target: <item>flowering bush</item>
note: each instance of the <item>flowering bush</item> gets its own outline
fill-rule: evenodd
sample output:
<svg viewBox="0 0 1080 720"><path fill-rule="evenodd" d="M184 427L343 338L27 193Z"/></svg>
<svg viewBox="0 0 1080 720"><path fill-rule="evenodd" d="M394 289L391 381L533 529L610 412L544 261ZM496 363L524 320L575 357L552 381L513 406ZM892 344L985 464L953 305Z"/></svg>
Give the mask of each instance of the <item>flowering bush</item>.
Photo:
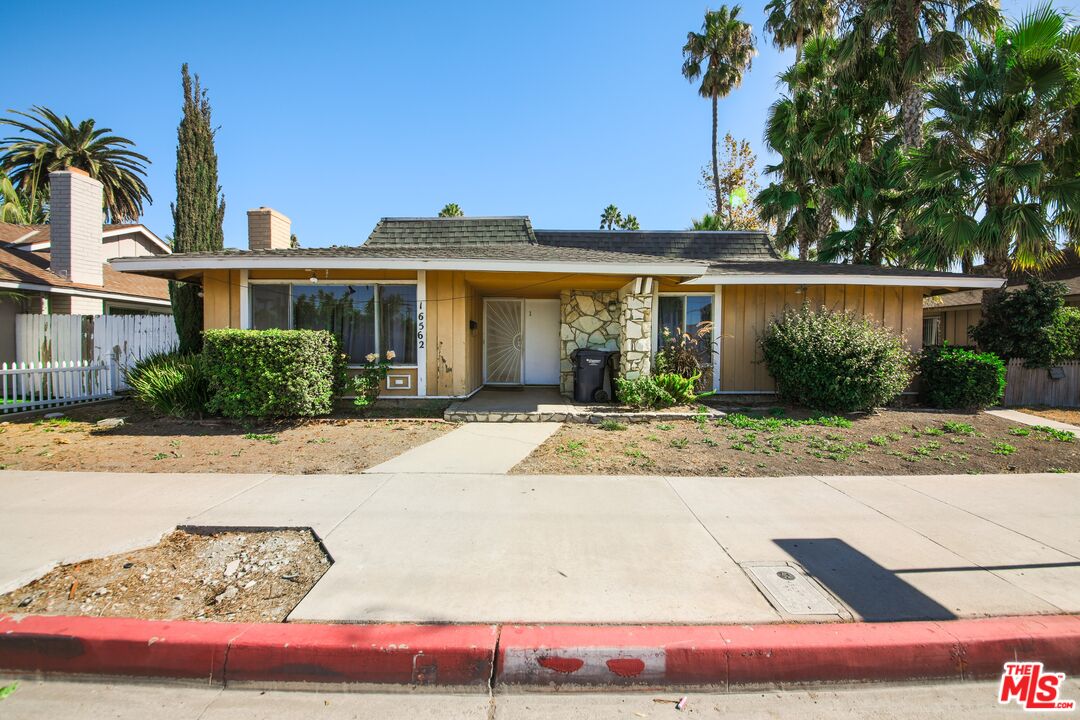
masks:
<svg viewBox="0 0 1080 720"><path fill-rule="evenodd" d="M390 349L382 359L375 353L369 353L365 358L365 364L353 379L354 403L358 408L366 408L371 406L377 399L396 353Z"/></svg>

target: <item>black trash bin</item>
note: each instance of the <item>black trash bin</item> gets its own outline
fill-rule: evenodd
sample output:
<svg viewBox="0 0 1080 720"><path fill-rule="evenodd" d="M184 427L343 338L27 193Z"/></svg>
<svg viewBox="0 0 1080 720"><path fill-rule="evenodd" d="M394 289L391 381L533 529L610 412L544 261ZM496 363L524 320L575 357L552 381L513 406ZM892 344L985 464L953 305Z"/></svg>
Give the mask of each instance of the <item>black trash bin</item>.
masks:
<svg viewBox="0 0 1080 720"><path fill-rule="evenodd" d="M583 403L598 402L611 402L614 396L614 386L612 366L613 360L619 353L615 351L584 349L577 349L572 355L574 367L574 401Z"/></svg>

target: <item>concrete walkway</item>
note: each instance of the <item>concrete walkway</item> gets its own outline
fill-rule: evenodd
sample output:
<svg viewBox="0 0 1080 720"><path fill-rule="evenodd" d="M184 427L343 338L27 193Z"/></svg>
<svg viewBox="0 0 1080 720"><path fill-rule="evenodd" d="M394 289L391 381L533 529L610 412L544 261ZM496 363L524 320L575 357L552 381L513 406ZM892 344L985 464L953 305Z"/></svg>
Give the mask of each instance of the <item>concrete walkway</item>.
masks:
<svg viewBox="0 0 1080 720"><path fill-rule="evenodd" d="M1009 421L1032 426L1040 425L1062 430L1070 431L1080 435L1080 427L1070 424L1014 410L1004 409L1000 410L985 410L986 413Z"/></svg>
<svg viewBox="0 0 1080 720"><path fill-rule="evenodd" d="M528 423L465 423L453 431L366 470L366 474L409 473L464 473L497 474L507 473L559 429L561 423L547 422Z"/></svg>
<svg viewBox="0 0 1080 720"><path fill-rule="evenodd" d="M886 620L1080 612L1080 474L878 477L707 478L517 476L462 474L373 474L342 476L137 475L0 471L0 591L11 590L55 563L109 554L151 543L176 525L311 526L324 540L336 563L291 615L290 620L463 622L748 623L793 619L758 567L785 565L828 604L821 615L797 618Z"/></svg>
<svg viewBox="0 0 1080 720"><path fill-rule="evenodd" d="M599 693L512 693L489 696L423 693L283 691L237 688L220 689L177 684L147 684L25 679L8 699L0 701L0 715L7 720L55 720L59 718L110 718L114 720L275 720L377 718L388 720L413 720L418 717L445 720L607 720L611 718L669 718L682 716L673 708L680 692L630 691ZM997 705L997 681L903 685L860 685L723 693L689 693L685 713L694 718L711 718L832 720L836 718L874 718L882 720L945 720L1033 716L1016 705ZM1080 681L1069 677L1062 689L1063 698L1080 699Z"/></svg>

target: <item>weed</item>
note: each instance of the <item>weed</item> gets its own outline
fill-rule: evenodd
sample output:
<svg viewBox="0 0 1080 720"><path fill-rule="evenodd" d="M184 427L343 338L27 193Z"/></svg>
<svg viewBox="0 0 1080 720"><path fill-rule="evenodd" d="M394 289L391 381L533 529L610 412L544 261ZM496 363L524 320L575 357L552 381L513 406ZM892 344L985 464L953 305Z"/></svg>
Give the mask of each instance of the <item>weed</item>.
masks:
<svg viewBox="0 0 1080 720"><path fill-rule="evenodd" d="M624 454L627 456L633 458L648 458L648 455L634 444L631 444L625 447Z"/></svg>
<svg viewBox="0 0 1080 720"><path fill-rule="evenodd" d="M181 446L181 441L177 439L173 439L169 443L171 447L178 448Z"/></svg>
<svg viewBox="0 0 1080 720"><path fill-rule="evenodd" d="M950 443L956 445L965 445L967 441L963 438L959 437L950 437Z"/></svg>
<svg viewBox="0 0 1080 720"><path fill-rule="evenodd" d="M852 456L867 449L867 444L859 442L843 442L829 438L824 439L815 436L809 438L807 453L820 459L828 459L836 461L843 461L848 459Z"/></svg>
<svg viewBox="0 0 1080 720"><path fill-rule="evenodd" d="M674 429L674 425L667 423L660 423L655 426L662 431L669 431Z"/></svg>
<svg viewBox="0 0 1080 720"><path fill-rule="evenodd" d="M565 454L571 457L578 458L586 456L587 452L584 441L576 440L571 440L556 448L556 453L561 454Z"/></svg>
<svg viewBox="0 0 1080 720"><path fill-rule="evenodd" d="M929 457L932 455L933 451L941 449L941 443L934 441L927 441L927 442L917 446L912 449L912 453L924 457Z"/></svg>
<svg viewBox="0 0 1080 720"><path fill-rule="evenodd" d="M1016 451L1016 448L1008 443L994 441L991 453L997 455L1008 456L1012 454Z"/></svg>
<svg viewBox="0 0 1080 720"><path fill-rule="evenodd" d="M0 701L6 698L14 693L18 687L18 682L14 682L7 685L0 686Z"/></svg>
<svg viewBox="0 0 1080 720"><path fill-rule="evenodd" d="M270 444L278 444L282 441L274 434L264 434L249 432L244 435L243 438L249 440L264 441Z"/></svg>
<svg viewBox="0 0 1080 720"><path fill-rule="evenodd" d="M839 416L817 416L802 420L774 416L766 417L752 417L738 413L734 413L717 420L716 425L727 425L735 428L759 431L778 431L783 428L801 426L817 426L841 428L850 428L852 425L851 421Z"/></svg>
<svg viewBox="0 0 1080 720"><path fill-rule="evenodd" d="M1015 436L1024 437L1031 435L1031 429L1024 427L1011 427L1006 431L1011 435Z"/></svg>
<svg viewBox="0 0 1080 720"><path fill-rule="evenodd" d="M160 452L155 454L152 458L153 460L158 461L166 459L170 456L166 453Z"/></svg>
<svg viewBox="0 0 1080 720"><path fill-rule="evenodd" d="M1062 474L1068 472L1066 469L1058 467L1050 467L1046 472Z"/></svg>
<svg viewBox="0 0 1080 720"><path fill-rule="evenodd" d="M869 444L871 444L880 447L884 447L888 445L889 441L887 437L881 435L872 436L869 440Z"/></svg>
<svg viewBox="0 0 1080 720"><path fill-rule="evenodd" d="M706 437L701 440L702 443L709 447L718 447L719 443L711 438Z"/></svg>
<svg viewBox="0 0 1080 720"><path fill-rule="evenodd" d="M890 440L894 442L902 439L902 435L898 433L890 433L885 436Z"/></svg>
<svg viewBox="0 0 1080 720"><path fill-rule="evenodd" d="M330 442L330 440L326 438L322 437L317 437L319 438L315 438L307 440L307 444L325 444Z"/></svg>
<svg viewBox="0 0 1080 720"><path fill-rule="evenodd" d="M1033 426L1033 429L1045 434L1051 438L1060 442L1073 442L1076 438L1073 432L1065 430L1061 430L1047 426L1040 425L1038 426Z"/></svg>
<svg viewBox="0 0 1080 720"><path fill-rule="evenodd" d="M923 434L933 436L941 436L945 434L944 430L939 429L937 428L927 427L922 430Z"/></svg>
<svg viewBox="0 0 1080 720"><path fill-rule="evenodd" d="M57 428L61 428L72 424L73 420L66 417L60 417L62 418L40 419L34 422L34 426L38 427L42 427L44 432L52 432Z"/></svg>
<svg viewBox="0 0 1080 720"><path fill-rule="evenodd" d="M626 430L628 426L613 419L605 419L599 423L600 429L606 431L621 431Z"/></svg>
<svg viewBox="0 0 1080 720"><path fill-rule="evenodd" d="M965 435L975 435L976 433L975 427L969 424L955 421L946 421L942 423L942 429L947 433Z"/></svg>
<svg viewBox="0 0 1080 720"><path fill-rule="evenodd" d="M661 440L657 435L653 434L650 435L645 438L650 441L659 443Z"/></svg>
<svg viewBox="0 0 1080 720"><path fill-rule="evenodd" d="M677 449L684 449L688 447L689 443L689 439L684 437L683 438L673 439L670 442L670 446Z"/></svg>

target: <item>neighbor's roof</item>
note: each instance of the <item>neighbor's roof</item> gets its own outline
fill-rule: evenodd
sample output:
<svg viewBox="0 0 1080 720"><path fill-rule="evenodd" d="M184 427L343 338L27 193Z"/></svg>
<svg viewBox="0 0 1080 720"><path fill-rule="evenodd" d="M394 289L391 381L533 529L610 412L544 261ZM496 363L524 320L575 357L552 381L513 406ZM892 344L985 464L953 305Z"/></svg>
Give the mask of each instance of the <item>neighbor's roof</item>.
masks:
<svg viewBox="0 0 1080 720"><path fill-rule="evenodd" d="M46 252L20 250L9 247L0 247L0 287L46 292L54 288L93 293L105 293L128 296L133 301L144 299L169 301L168 283L164 280L121 272L104 263L103 270L103 286L71 282L50 270L51 255Z"/></svg>
<svg viewBox="0 0 1080 720"><path fill-rule="evenodd" d="M504 217L416 218L383 218L361 246L247 251L237 250L175 254L169 257L116 259L113 264L124 270L167 276L182 270L249 268L444 269L666 275L687 277L685 284L817 282L822 283L879 284L949 287L990 287L994 280L951 273L782 260L765 232L669 231L567 231L533 230L528 216Z"/></svg>
<svg viewBox="0 0 1080 720"><path fill-rule="evenodd" d="M1061 255L1061 260L1040 272L1014 272L1009 275L1007 286L1009 290L1026 288L1028 279L1033 275L1049 282L1059 282L1066 286L1066 297L1080 296L1080 253L1072 249L1067 249ZM941 309L980 305L982 301L982 290L965 290L924 298L924 309Z"/></svg>
<svg viewBox="0 0 1080 720"><path fill-rule="evenodd" d="M51 248L51 225L47 224L28 225L7 223L0 223L0 245L14 246L19 249L28 250L45 250ZM102 239L135 233L140 234L148 239L164 253L172 252L168 244L142 224L134 223L114 224L102 225Z"/></svg>

